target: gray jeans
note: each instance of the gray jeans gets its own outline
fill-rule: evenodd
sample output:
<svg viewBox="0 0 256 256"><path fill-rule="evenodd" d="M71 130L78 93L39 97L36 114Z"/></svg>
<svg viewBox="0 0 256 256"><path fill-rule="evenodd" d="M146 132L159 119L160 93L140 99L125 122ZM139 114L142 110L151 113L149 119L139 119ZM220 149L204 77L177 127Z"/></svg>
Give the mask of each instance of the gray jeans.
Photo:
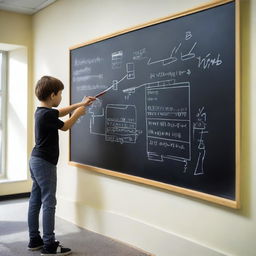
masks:
<svg viewBox="0 0 256 256"><path fill-rule="evenodd" d="M57 180L56 173L56 166L41 158L37 157L31 156L29 164L30 166L30 170L33 183L31 194L29 202L28 217L29 235L30 239L40 236L39 225L39 214L42 204L43 206L43 213L42 217L43 221L43 240L45 245L49 245L55 241L55 235L54 231L55 225L55 218L56 196L56 184Z"/></svg>

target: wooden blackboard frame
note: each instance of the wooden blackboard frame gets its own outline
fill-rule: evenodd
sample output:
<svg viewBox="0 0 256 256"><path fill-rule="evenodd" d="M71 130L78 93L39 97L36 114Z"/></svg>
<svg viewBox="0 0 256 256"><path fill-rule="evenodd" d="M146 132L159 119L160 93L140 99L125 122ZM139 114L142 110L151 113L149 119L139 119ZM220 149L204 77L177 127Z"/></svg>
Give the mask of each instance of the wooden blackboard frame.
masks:
<svg viewBox="0 0 256 256"><path fill-rule="evenodd" d="M73 46L69 48L70 54L72 50L101 41L120 35L136 30L174 19L222 5L231 2L235 2L235 58L236 62L235 67L235 145L235 178L235 200L232 200L209 194L200 192L194 190L172 185L136 176L126 174L119 172L88 165L71 161L71 154L70 150L71 146L71 132L69 132L69 165L85 169L91 171L124 179L160 188L179 193L189 196L201 199L228 207L237 209L240 208L240 146L241 120L240 79L240 0L219 0L207 4L201 5L195 8L191 9L162 18L153 21L120 31ZM71 102L71 86L70 88L70 104ZM70 87L71 85L71 74L70 76Z"/></svg>

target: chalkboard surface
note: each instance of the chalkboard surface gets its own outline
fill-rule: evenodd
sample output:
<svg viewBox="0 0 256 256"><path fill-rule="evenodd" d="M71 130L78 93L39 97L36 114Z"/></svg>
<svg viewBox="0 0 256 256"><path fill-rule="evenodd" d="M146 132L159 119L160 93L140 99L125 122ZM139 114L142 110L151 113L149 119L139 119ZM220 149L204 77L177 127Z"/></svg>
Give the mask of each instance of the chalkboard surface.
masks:
<svg viewBox="0 0 256 256"><path fill-rule="evenodd" d="M124 174L128 177L136 177L152 181L152 185L164 184L174 187L196 192L227 200L236 201L236 63L236 30L235 1L227 1L221 4L185 15L113 35L109 37L76 47L70 48L70 82L71 104L81 101L85 95L93 96L110 87L110 91L97 99L87 110L87 114L74 125L70 134L70 162Z"/></svg>

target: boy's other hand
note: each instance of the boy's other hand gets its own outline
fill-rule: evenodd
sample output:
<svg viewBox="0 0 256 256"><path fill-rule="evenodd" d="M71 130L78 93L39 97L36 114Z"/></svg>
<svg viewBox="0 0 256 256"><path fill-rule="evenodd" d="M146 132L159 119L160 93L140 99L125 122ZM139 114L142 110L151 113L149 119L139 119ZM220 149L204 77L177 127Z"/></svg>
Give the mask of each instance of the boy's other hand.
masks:
<svg viewBox="0 0 256 256"><path fill-rule="evenodd" d="M86 113L86 108L83 106L82 106L78 108L74 111L74 115L75 114L79 116L85 115Z"/></svg>
<svg viewBox="0 0 256 256"><path fill-rule="evenodd" d="M83 104L83 106L90 106L93 102L94 100L95 102L96 98L91 96L88 96L84 98L82 102Z"/></svg>

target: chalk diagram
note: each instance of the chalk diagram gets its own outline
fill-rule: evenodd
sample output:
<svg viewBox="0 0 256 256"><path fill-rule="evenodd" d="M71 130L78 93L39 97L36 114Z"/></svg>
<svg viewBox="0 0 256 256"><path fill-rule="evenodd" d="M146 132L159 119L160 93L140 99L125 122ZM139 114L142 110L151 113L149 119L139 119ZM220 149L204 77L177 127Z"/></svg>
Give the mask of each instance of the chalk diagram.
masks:
<svg viewBox="0 0 256 256"><path fill-rule="evenodd" d="M137 138L141 131L137 130L137 110L135 105L115 104L107 104L105 112L100 106L100 104L98 104L99 108L94 106L88 112L92 114L90 121L90 134L101 135L105 137L105 141L116 142L123 144L124 143L136 143ZM104 125L100 125L97 127L105 127L101 130L96 130L97 123L102 122L104 119ZM97 114L96 111L98 110L102 110L102 112Z"/></svg>
<svg viewBox="0 0 256 256"><path fill-rule="evenodd" d="M179 45L174 47L172 50L171 55L167 58L154 61L153 60L152 62L150 57L146 65L150 65L158 63L162 63L163 66L168 65L172 63L177 61L179 57L175 55L177 55L181 47L182 43L179 43ZM195 57L195 53L192 52L197 44L197 42L195 42L192 47L188 53L184 54L180 53L181 57L180 57L182 61L185 61L191 59Z"/></svg>
<svg viewBox="0 0 256 256"><path fill-rule="evenodd" d="M148 160L162 162L167 159L184 162L184 171L187 167L187 162L191 160L191 135L190 133L191 129L190 106L190 82L181 82L177 83L173 80L166 80L162 81L158 81L150 83L146 83L141 85L122 90L130 96L143 86L145 90L145 115L146 128L147 154ZM185 100L182 102L178 101L181 96Z"/></svg>
<svg viewBox="0 0 256 256"><path fill-rule="evenodd" d="M144 87L145 93L145 120L146 130L145 134L146 138L147 158L151 161L163 161L167 159L184 162L184 171L187 167L187 162L191 160L191 140L190 93L190 82L183 82L177 83L173 80L167 80L147 83L141 85L122 90L123 92L131 96L138 89ZM137 129L137 109L135 105L123 104L107 104L105 110L101 106L100 99L93 105L88 112L92 114L90 121L90 130L91 134L101 135L105 137L105 141L124 143L136 143L138 137L142 132ZM94 126L98 119L102 120L104 117L104 129L101 131L95 131ZM178 100L181 96L185 99L185 103ZM166 105L162 104L166 101Z"/></svg>
<svg viewBox="0 0 256 256"><path fill-rule="evenodd" d="M105 141L118 142L122 144L125 143L136 143L137 135L138 137L137 130L137 113L136 106L132 105L112 104L108 104L106 107L105 133Z"/></svg>
<svg viewBox="0 0 256 256"><path fill-rule="evenodd" d="M123 51L121 50L119 51L113 52L112 55L112 69L117 69L121 68L123 61Z"/></svg>
<svg viewBox="0 0 256 256"><path fill-rule="evenodd" d="M89 113L91 114L90 121L90 134L100 135L105 137L105 141L121 143L136 143L138 137L142 132L139 130L137 130L137 110L135 105L123 104L107 104L104 110L102 103L100 99L97 99L95 103L89 109ZM127 74L119 80L113 80L110 89L116 91L118 90L118 86L123 80L128 79L135 79L134 63L130 62L126 64L126 70ZM112 56L112 69L114 64L116 69L116 60L117 58L120 65L119 59L121 50L117 57L115 52L115 58L113 63L113 53ZM101 128L101 130L97 130L97 126ZM100 123L105 122L100 125L96 125Z"/></svg>
<svg viewBox="0 0 256 256"><path fill-rule="evenodd" d="M207 134L207 114L204 107L200 107L195 117L191 118L191 85L188 78L193 72L189 69L172 71L160 70L156 73L149 72L145 82L128 88L123 88L120 84L128 80L136 80L136 63L139 62L148 67L155 65L165 67L177 61L183 62L194 59L197 63L197 68L206 71L212 67L221 65L222 61L219 53L215 54L209 52L204 56L196 56L196 49L199 45L197 41L193 41L187 48L182 48L184 42L180 42L172 48L168 57L155 60L147 56L147 49L143 48L133 52L132 61L125 62L123 49L111 53L111 67L113 70L125 68L125 74L121 79L117 80L114 79L108 89L122 93L125 99L120 103L115 103L103 104L103 99L99 98L89 107L90 119L90 134L104 137L105 142L125 144L136 144L139 137L143 134L146 140L146 149L145 153L148 160L153 161L163 162L167 159L184 163L184 167L183 172L185 173L188 167L188 162L192 160L191 150L192 143L197 145L196 160L196 165L193 169L193 175L204 175L204 163L207 151L205 140L205 134ZM145 97L145 132L139 129L137 116L138 110L138 106L130 103L129 100L139 89L143 89ZM185 37L186 42L192 38L192 31L187 31ZM183 81L176 82L176 79L164 79L160 77L172 76Z"/></svg>

